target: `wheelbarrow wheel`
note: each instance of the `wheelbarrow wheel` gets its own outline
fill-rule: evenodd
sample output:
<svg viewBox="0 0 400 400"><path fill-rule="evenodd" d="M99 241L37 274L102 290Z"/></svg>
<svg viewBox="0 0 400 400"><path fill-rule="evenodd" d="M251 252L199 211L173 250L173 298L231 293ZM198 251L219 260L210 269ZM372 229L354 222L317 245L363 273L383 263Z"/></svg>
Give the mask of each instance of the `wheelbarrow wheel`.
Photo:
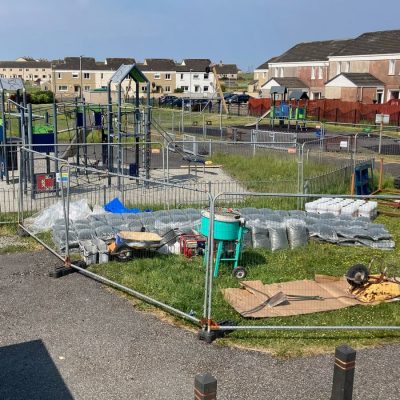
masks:
<svg viewBox="0 0 400 400"><path fill-rule="evenodd" d="M233 272L233 276L238 279L242 279L246 277L247 273L244 267L238 266L239 267L234 268Z"/></svg>
<svg viewBox="0 0 400 400"><path fill-rule="evenodd" d="M132 259L133 257L133 249L128 246L129 245L123 244L116 249L113 255L113 258L117 261L122 262L126 262Z"/></svg>
<svg viewBox="0 0 400 400"><path fill-rule="evenodd" d="M369 272L368 267L363 264L355 264L347 271L346 278L348 282L351 286L355 288L363 286L367 281L368 283Z"/></svg>

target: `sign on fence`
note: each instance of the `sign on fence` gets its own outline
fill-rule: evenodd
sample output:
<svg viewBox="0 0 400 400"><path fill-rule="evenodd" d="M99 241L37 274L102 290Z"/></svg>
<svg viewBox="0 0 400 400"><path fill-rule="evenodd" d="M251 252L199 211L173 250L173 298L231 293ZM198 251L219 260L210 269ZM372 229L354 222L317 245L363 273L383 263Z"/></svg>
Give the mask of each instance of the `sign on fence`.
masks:
<svg viewBox="0 0 400 400"><path fill-rule="evenodd" d="M66 172L62 172L64 173L57 173L56 176L56 182L59 183L64 182L62 183L67 183L69 178L69 174Z"/></svg>
<svg viewBox="0 0 400 400"><path fill-rule="evenodd" d="M375 120L376 124L389 124L390 119L390 115L388 114L376 114L376 116Z"/></svg>

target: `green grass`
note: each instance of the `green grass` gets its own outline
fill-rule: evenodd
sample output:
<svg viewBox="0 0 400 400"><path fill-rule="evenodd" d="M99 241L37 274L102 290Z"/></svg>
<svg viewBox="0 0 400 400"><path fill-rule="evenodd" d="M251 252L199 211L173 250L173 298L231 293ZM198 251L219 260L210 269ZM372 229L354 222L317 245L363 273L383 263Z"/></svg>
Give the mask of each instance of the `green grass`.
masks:
<svg viewBox="0 0 400 400"><path fill-rule="evenodd" d="M248 272L248 279L271 283L302 279L312 279L316 273L343 276L351 265L358 263L368 264L373 257L376 261L373 265L374 271L379 271L380 266L388 265L390 273L399 275L400 271L398 264L399 250L384 252L363 247L344 247L328 244L310 242L306 247L294 250L283 250L275 252L264 250L248 250L244 252L242 262ZM170 256L155 255L125 263L112 262L107 264L90 266L91 270L101 275L153 297L183 311L193 313L201 319L202 313L204 286L204 272L200 258L189 259L176 255ZM236 331L222 342L246 347L262 349L281 356L303 355L332 350L335 346L345 342L356 347L361 347L387 343L400 342L400 333L379 331L359 331L349 332L334 330L323 332L285 331L267 331ZM388 303L365 307L360 306L334 311L293 317L252 320L242 318L223 298L221 288L239 287L239 282L230 275L231 266L221 266L221 274L213 283L212 319L217 320L230 319L241 325L323 325L343 326L348 325L400 325L399 305L395 303ZM400 240L397 219L385 217L379 217L376 222L385 224L394 235L396 242Z"/></svg>

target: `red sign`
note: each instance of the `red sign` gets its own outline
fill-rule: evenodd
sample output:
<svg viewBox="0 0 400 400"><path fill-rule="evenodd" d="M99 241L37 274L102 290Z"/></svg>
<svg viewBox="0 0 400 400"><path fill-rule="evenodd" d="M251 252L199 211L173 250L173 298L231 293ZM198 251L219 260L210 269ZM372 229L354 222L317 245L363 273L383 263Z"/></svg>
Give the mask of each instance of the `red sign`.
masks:
<svg viewBox="0 0 400 400"><path fill-rule="evenodd" d="M36 191L39 192L43 192L50 191L55 189L55 178L54 174L37 174L35 175L36 181Z"/></svg>

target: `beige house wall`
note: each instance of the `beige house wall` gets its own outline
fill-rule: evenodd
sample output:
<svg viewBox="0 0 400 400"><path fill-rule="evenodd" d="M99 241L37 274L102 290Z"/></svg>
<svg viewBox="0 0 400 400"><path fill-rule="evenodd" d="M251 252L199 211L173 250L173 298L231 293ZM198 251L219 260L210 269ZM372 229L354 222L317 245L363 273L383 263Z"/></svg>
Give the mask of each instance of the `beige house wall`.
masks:
<svg viewBox="0 0 400 400"><path fill-rule="evenodd" d="M5 78L21 78L25 81L36 81L38 78L42 81L50 81L52 72L51 68L26 68L22 66L20 67L4 68L0 67L0 77Z"/></svg>
<svg viewBox="0 0 400 400"><path fill-rule="evenodd" d="M325 89L325 98L328 99L340 99L341 97L341 88L339 87L332 87L326 86Z"/></svg>
<svg viewBox="0 0 400 400"><path fill-rule="evenodd" d="M164 94L173 93L176 87L176 71L168 71L160 72L148 71L142 70L143 74L149 79L151 92L154 93Z"/></svg>
<svg viewBox="0 0 400 400"><path fill-rule="evenodd" d="M54 77L53 88L56 96L80 96L80 86L82 82L82 90L85 91L96 88L96 76L97 71L82 71L83 76L81 80L80 71L65 71L56 69L54 73ZM89 74L89 78L85 78L85 74Z"/></svg>

